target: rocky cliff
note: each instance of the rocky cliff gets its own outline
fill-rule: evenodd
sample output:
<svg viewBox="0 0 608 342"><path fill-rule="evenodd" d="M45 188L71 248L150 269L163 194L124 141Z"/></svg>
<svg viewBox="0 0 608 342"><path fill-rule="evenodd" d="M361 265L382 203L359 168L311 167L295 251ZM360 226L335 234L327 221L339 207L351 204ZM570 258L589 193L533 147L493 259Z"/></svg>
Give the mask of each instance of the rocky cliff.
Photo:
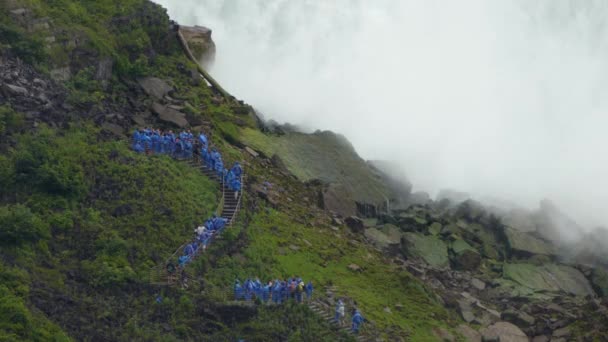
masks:
<svg viewBox="0 0 608 342"><path fill-rule="evenodd" d="M606 297L608 293L606 257L597 246L605 231L598 228L566 254L549 233L558 228L549 218L561 217L559 223L571 224L547 204L538 212L499 213L474 201L454 202L454 193L437 202L388 176L391 169L362 160L344 137L330 132L301 133L288 127L270 127L256 116L254 109L201 79L201 69L185 55L179 40L180 29L192 44L198 35L209 44L209 31L183 28L170 20L163 8L146 0L42 1L11 0L0 3L0 340L88 340L333 341L354 339L325 321L322 314L305 306L244 305L231 301L230 290L235 278L259 277L265 280L296 275L315 281L317 304L331 311L338 296L361 309L367 320L362 339L378 341L481 341L525 341L606 340ZM129 150L129 133L136 127L204 130L229 162L243 161L247 175L243 208L234 225L192 265L193 287L182 289L157 287L149 283L149 272L191 237L193 228L212 213L221 197L212 181L192 167L163 156L141 156Z"/></svg>

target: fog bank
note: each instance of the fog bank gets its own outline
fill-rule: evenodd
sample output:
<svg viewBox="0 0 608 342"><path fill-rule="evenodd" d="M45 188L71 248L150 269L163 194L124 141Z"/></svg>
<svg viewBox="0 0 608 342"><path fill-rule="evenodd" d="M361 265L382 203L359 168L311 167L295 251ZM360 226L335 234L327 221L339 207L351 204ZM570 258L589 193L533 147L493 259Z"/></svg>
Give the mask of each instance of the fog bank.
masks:
<svg viewBox="0 0 608 342"><path fill-rule="evenodd" d="M180 24L210 26L217 46L216 64L210 72L232 93L250 103L276 121L292 123L310 129L330 129L346 135L364 158L395 160L404 166L416 190L429 191L433 196L440 188L453 188L483 197L502 198L535 208L541 198L550 198L584 225L597 225L608 221L608 190L603 179L608 173L608 133L608 2L544 0L534 1L380 1L196 0L158 0Z"/></svg>

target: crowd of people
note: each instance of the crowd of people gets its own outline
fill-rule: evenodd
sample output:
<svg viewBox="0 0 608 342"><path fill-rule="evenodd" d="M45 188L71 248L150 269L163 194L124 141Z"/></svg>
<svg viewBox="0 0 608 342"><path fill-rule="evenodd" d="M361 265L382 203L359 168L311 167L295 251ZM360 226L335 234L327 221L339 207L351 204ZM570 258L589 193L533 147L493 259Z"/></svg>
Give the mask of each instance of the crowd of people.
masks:
<svg viewBox="0 0 608 342"><path fill-rule="evenodd" d="M242 169L241 165L237 162L229 169L224 168L224 162L220 153L215 147L209 148L209 142L207 136L201 131L196 139L193 133L189 130L181 132L177 134L171 130L164 132L157 129L146 128L134 131L132 138L132 149L138 153L163 154L171 156L178 159L188 159L193 158L195 154L200 156L201 161L205 167L216 172L218 177L230 190L234 191L235 199L241 190L241 181Z"/></svg>
<svg viewBox="0 0 608 342"><path fill-rule="evenodd" d="M205 167L216 172L219 178L229 189L233 190L236 198L241 190L241 177L243 172L241 166L237 161L229 170L225 169L221 154L214 148L209 149L209 141L204 133L200 132L196 139L190 130L182 131L177 134L170 130L165 132L157 129L146 128L135 130L132 137L132 149L139 153L168 155L178 159L186 159L193 158L195 154L200 156L202 162ZM170 278L185 273L179 272L200 253L204 251L215 236L219 235L228 223L228 219L214 215L202 224L194 229L194 239L181 249L177 260L169 261L166 265ZM186 279L182 279L183 284Z"/></svg>
<svg viewBox="0 0 608 342"><path fill-rule="evenodd" d="M260 282L259 278L251 279L247 279L242 285L237 278L234 285L234 296L236 300L244 300L249 301L254 299L258 299L264 303L272 302L276 304L280 304L289 300L295 300L298 304L302 302L305 296L306 300L311 300L314 288L311 280L306 283L299 277L293 277L286 280L278 280L280 279L271 280L265 283Z"/></svg>
<svg viewBox="0 0 608 342"><path fill-rule="evenodd" d="M133 134L133 143L132 147L136 152L141 153L147 152L157 154L166 154L178 158L192 158L195 146L194 136L190 130L181 132L177 134L170 130L166 132L156 129L145 128L140 130L135 130ZM199 134L199 142L203 142L207 145L207 137L202 133Z"/></svg>

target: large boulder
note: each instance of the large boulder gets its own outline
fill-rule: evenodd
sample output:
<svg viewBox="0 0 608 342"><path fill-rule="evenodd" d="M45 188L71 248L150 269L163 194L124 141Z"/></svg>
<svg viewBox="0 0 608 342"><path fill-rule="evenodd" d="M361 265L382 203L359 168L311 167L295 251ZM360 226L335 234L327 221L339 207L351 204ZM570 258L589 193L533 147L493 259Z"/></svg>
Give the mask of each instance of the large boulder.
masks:
<svg viewBox="0 0 608 342"><path fill-rule="evenodd" d="M557 264L547 264L539 266L528 264L521 263L517 264L505 264L503 267L503 277L535 292L552 292L556 293L563 292L570 294L581 296L590 295L594 293L589 283L583 274L578 270L569 266Z"/></svg>
<svg viewBox="0 0 608 342"><path fill-rule="evenodd" d="M348 217L344 220L346 224L351 230L354 233L363 233L365 229L365 228L363 220L355 216L351 216L349 217Z"/></svg>
<svg viewBox="0 0 608 342"><path fill-rule="evenodd" d="M182 113L174 109L159 103L154 103L152 107L153 112L157 114L160 120L173 124L180 128L184 128L189 125L189 124L184 113Z"/></svg>
<svg viewBox="0 0 608 342"><path fill-rule="evenodd" d="M518 231L511 228L506 228L505 233L512 253L521 257L530 257L534 255L543 255L551 257L555 257L556 251L552 244L549 243L537 238L530 234Z"/></svg>
<svg viewBox="0 0 608 342"><path fill-rule="evenodd" d="M388 224L383 226L375 228L370 228L365 230L365 236L377 247L392 255L397 254L399 250L401 242L401 233L397 227L393 225Z"/></svg>
<svg viewBox="0 0 608 342"><path fill-rule="evenodd" d="M138 80L138 82L142 88L148 95L156 98L161 99L174 89L168 84L164 80L154 77L146 77Z"/></svg>
<svg viewBox="0 0 608 342"><path fill-rule="evenodd" d="M474 270L478 268L481 262L481 257L477 250L469 245L467 242L461 239L457 239L450 244L450 254L452 263L456 269L465 270Z"/></svg>
<svg viewBox="0 0 608 342"><path fill-rule="evenodd" d="M436 236L427 236L416 233L407 232L403 236L402 250L406 256L420 259L432 266L440 268L447 267L449 264L448 253L446 244Z"/></svg>
<svg viewBox="0 0 608 342"><path fill-rule="evenodd" d="M351 200L352 198L352 193L344 186L340 184L332 183L323 191L322 196L322 204L323 209L337 213L339 213L344 216L351 216L357 213L355 202Z"/></svg>
<svg viewBox="0 0 608 342"><path fill-rule="evenodd" d="M490 342L488 341L503 342L528 342L529 340L527 336L523 331L513 324L506 322L497 322L481 330L480 332L482 335L483 341Z"/></svg>
<svg viewBox="0 0 608 342"><path fill-rule="evenodd" d="M204 67L212 65L215 59L216 50L216 46L211 36L212 34L212 30L206 27L198 26L180 26L179 30L185 39L191 52L198 62Z"/></svg>
<svg viewBox="0 0 608 342"><path fill-rule="evenodd" d="M456 330L459 334L463 336L467 342L481 342L481 334L477 331L467 325L462 324L461 323Z"/></svg>

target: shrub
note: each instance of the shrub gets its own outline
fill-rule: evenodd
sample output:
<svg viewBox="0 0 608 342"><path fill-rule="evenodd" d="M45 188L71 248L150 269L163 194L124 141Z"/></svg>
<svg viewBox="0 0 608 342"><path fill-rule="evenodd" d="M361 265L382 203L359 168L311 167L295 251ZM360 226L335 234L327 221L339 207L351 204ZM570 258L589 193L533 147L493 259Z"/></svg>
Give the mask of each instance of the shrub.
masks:
<svg viewBox="0 0 608 342"><path fill-rule="evenodd" d="M21 245L25 243L29 243L50 237L48 225L36 215L32 213L28 207L19 204L0 207L0 244L5 245Z"/></svg>

